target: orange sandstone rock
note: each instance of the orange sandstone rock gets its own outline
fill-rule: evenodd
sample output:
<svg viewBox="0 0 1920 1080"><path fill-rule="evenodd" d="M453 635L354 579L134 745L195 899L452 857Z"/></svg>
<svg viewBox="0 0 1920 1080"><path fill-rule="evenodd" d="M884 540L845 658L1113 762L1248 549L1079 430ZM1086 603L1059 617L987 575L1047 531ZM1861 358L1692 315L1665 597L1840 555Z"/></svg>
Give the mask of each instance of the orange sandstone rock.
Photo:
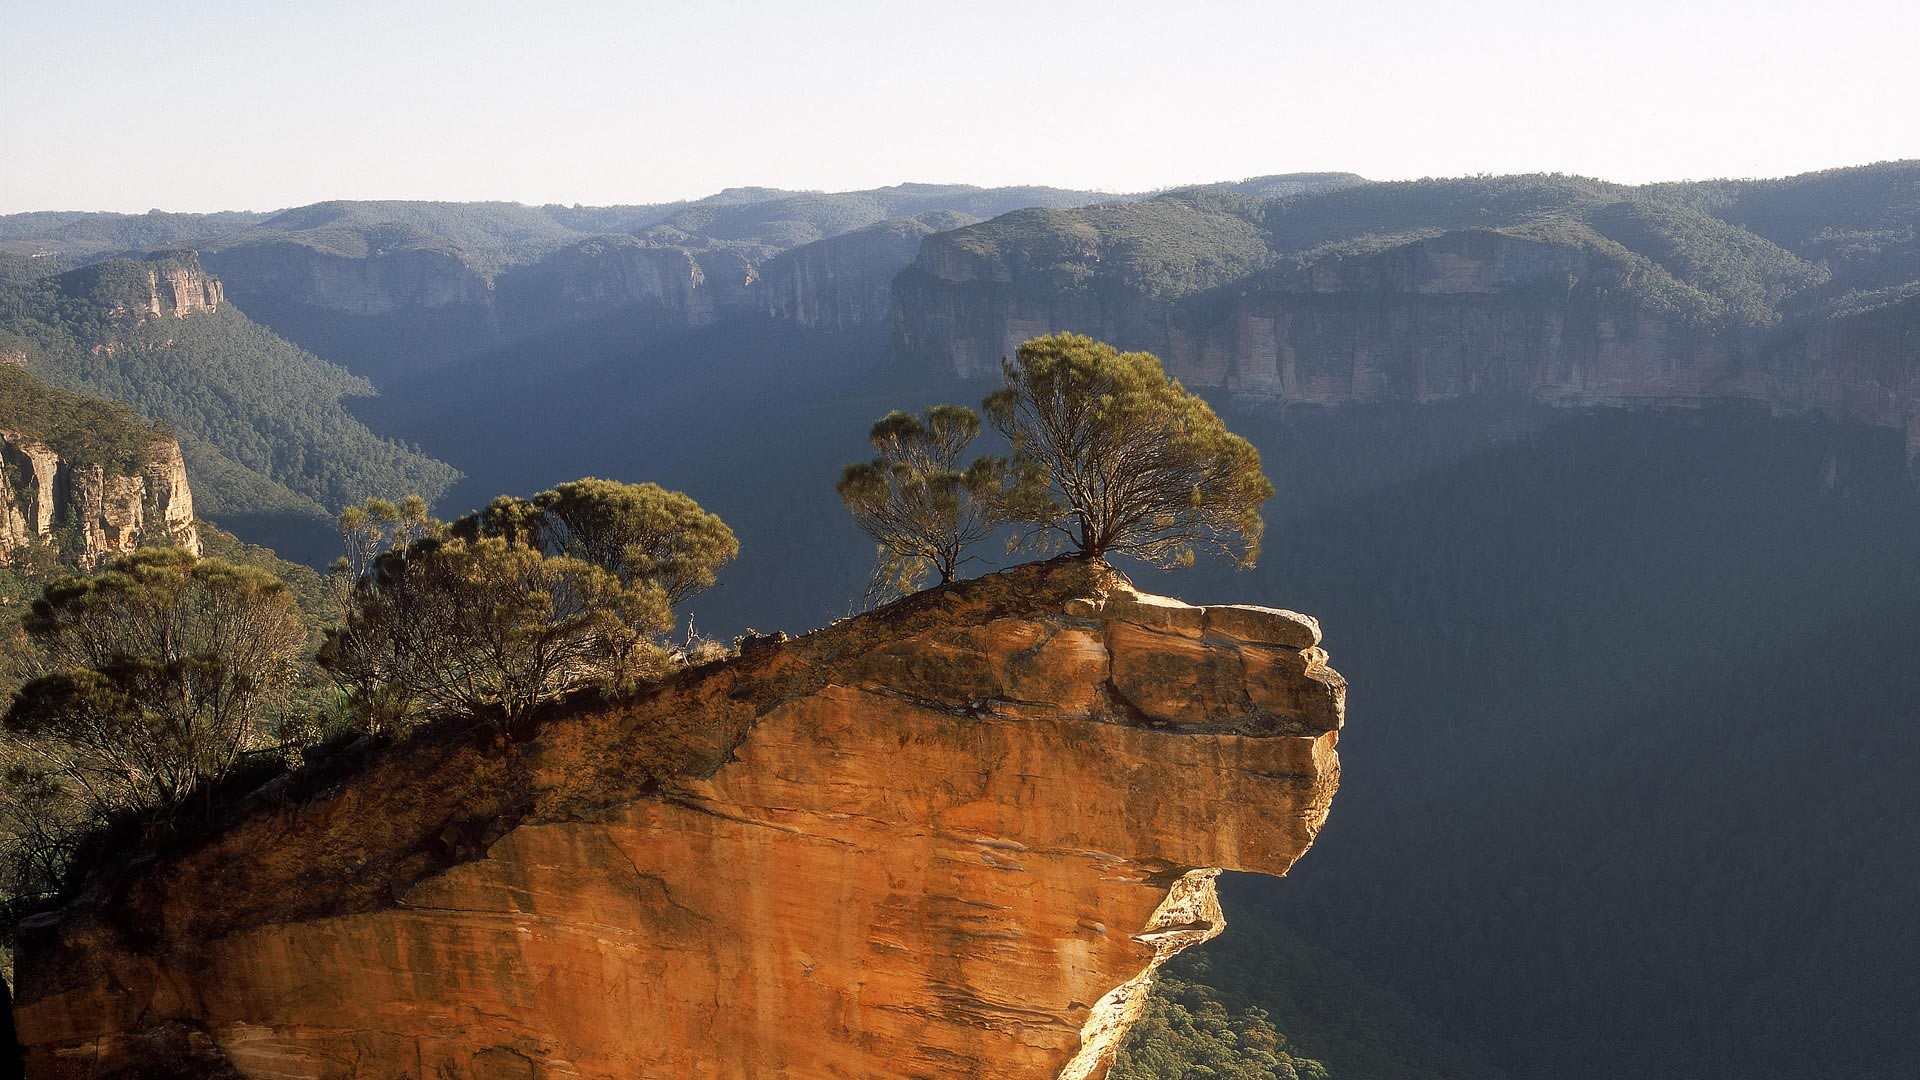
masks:
<svg viewBox="0 0 1920 1080"><path fill-rule="evenodd" d="M283 1078L1101 1077L1165 957L1222 930L1212 882L1219 868L1283 874L1314 839L1336 788L1344 683L1328 666L1311 619L1263 609L1202 609L1135 593L1102 567L1059 559L922 594L880 611L685 674L638 701L573 704L521 742L432 734L380 754L356 774L313 795L267 800L214 840L103 882L87 899L30 927L20 952L17 1017L30 1077L201 1075Z"/></svg>

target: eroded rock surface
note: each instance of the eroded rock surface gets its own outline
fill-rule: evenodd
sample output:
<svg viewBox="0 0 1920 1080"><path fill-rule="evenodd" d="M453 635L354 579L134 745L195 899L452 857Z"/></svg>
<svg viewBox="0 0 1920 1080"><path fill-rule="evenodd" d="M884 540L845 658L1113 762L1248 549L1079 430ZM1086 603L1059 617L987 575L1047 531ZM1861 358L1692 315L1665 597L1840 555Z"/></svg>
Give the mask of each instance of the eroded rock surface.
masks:
<svg viewBox="0 0 1920 1080"><path fill-rule="evenodd" d="M28 925L20 950L17 1018L33 1078L135 1075L176 1062L190 1074L275 1078L1100 1077L1161 960L1223 927L1212 885L1217 868L1283 874L1315 838L1336 787L1345 682L1327 666L1312 619L1259 608L1199 608L1135 593L1101 567L1061 559L926 593L793 640L752 642L738 659L690 671L638 701L575 704L511 744L479 730L431 735L375 755L355 776L260 805L217 839L100 883L86 899Z"/></svg>
<svg viewBox="0 0 1920 1080"><path fill-rule="evenodd" d="M135 469L124 470L99 463L69 462L46 443L0 428L0 559L27 545L58 543L61 530L72 529L74 549L69 554L81 565L90 566L135 549L141 542L169 542L199 554L200 545L186 469L178 443L170 439L157 440L139 460Z"/></svg>

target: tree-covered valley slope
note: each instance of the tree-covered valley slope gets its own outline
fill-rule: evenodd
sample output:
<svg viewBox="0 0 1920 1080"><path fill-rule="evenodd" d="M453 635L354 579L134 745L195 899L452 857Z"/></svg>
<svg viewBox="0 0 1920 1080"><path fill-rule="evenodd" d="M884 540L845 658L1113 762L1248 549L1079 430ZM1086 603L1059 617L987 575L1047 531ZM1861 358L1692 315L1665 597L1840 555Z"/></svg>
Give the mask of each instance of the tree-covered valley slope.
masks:
<svg viewBox="0 0 1920 1080"><path fill-rule="evenodd" d="M377 436L348 412L343 399L374 392L367 382L285 340L237 310L191 252L102 260L58 273L58 265L5 257L16 269L0 290L0 346L36 376L56 386L124 403L169 427L179 439L191 467L201 511L213 515L323 516L342 505L369 496L417 492L436 498L457 479L456 470L393 440Z"/></svg>

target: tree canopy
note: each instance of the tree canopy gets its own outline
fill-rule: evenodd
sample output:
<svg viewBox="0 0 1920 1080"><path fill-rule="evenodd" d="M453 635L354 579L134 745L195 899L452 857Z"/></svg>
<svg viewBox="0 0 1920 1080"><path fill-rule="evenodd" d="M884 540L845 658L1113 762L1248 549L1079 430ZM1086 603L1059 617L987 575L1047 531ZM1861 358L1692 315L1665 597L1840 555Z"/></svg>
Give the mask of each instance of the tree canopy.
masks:
<svg viewBox="0 0 1920 1080"><path fill-rule="evenodd" d="M451 714L488 717L507 729L527 719L541 706L587 686L623 687L662 673L665 656L651 641L670 625L670 609L663 590L650 582L627 584L610 571L580 559L546 555L536 548L498 536L434 537L379 555L369 572L354 584L344 625L329 632L318 659L348 694L370 728L381 731L420 716Z"/></svg>
<svg viewBox="0 0 1920 1080"><path fill-rule="evenodd" d="M1001 519L1002 494L1010 474L1005 459L983 456L963 467L959 459L982 427L978 414L964 406L945 404L932 406L919 416L895 409L873 425L868 438L878 457L846 466L836 490L855 521L877 544L881 553L874 580L876 593L912 590L932 571L942 584L954 580L966 548L988 536Z"/></svg>
<svg viewBox="0 0 1920 1080"><path fill-rule="evenodd" d="M1273 493L1253 444L1229 431L1208 404L1167 376L1158 358L1147 352L1123 352L1083 335L1060 334L1028 340L1003 367L1006 385L984 401L988 416L1013 447L1015 467L1047 479L1045 493L1024 492L1009 514L1065 537L1087 556L1125 555L1166 567L1190 565L1197 551L1216 551L1247 567L1256 561L1264 528L1258 509Z"/></svg>
<svg viewBox="0 0 1920 1080"><path fill-rule="evenodd" d="M485 715L510 728L545 704L587 686L620 690L663 674L670 658L655 640L673 625L673 606L715 583L718 570L738 554L738 542L726 524L687 496L653 485L584 478L541 493L531 500L506 495L446 526L429 518L424 500L415 498L396 504L374 499L341 512L340 525L345 554L333 576L344 623L329 633L318 658L343 689L360 721L375 731L392 730L424 715Z"/></svg>
<svg viewBox="0 0 1920 1080"><path fill-rule="evenodd" d="M689 496L649 483L627 483L590 477L561 484L534 497L532 504L539 514L529 521L538 542L547 552L582 559L611 571L628 584L645 582L657 585L676 606L716 583L718 570L738 556L739 543L723 519L707 511Z"/></svg>
<svg viewBox="0 0 1920 1080"><path fill-rule="evenodd" d="M296 680L298 653L307 638L288 588L270 574L166 547L135 552L95 576L63 578L48 586L22 624L32 646L33 677L20 689L4 720L10 734L38 741L40 759L86 794L100 813L170 807L199 785L220 779L263 730L266 718Z"/></svg>

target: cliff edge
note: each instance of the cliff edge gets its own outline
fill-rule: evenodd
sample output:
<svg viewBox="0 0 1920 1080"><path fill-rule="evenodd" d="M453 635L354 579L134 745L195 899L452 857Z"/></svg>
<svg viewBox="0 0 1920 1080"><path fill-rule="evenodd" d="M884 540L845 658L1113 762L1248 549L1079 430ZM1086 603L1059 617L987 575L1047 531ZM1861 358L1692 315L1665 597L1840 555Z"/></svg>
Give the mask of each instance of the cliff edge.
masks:
<svg viewBox="0 0 1920 1080"><path fill-rule="evenodd" d="M348 776L292 778L253 796L249 810L217 837L104 876L79 900L22 928L15 1012L30 1078L217 1076L264 1078L1100 1077L1166 957L1223 929L1212 885L1219 868L1283 875L1315 838L1336 788L1345 681L1328 667L1313 619L1264 607L1198 607L1135 592L1103 565L1057 559L930 591L793 640L749 639L738 658L690 670L635 700L571 702L518 742L479 728L435 731L371 755Z"/></svg>
<svg viewBox="0 0 1920 1080"><path fill-rule="evenodd" d="M36 380L22 367L0 365L0 566L27 548L43 546L81 566L90 567L149 542L168 542L199 554L200 546L191 490L180 446L171 435L123 406L59 390Z"/></svg>

